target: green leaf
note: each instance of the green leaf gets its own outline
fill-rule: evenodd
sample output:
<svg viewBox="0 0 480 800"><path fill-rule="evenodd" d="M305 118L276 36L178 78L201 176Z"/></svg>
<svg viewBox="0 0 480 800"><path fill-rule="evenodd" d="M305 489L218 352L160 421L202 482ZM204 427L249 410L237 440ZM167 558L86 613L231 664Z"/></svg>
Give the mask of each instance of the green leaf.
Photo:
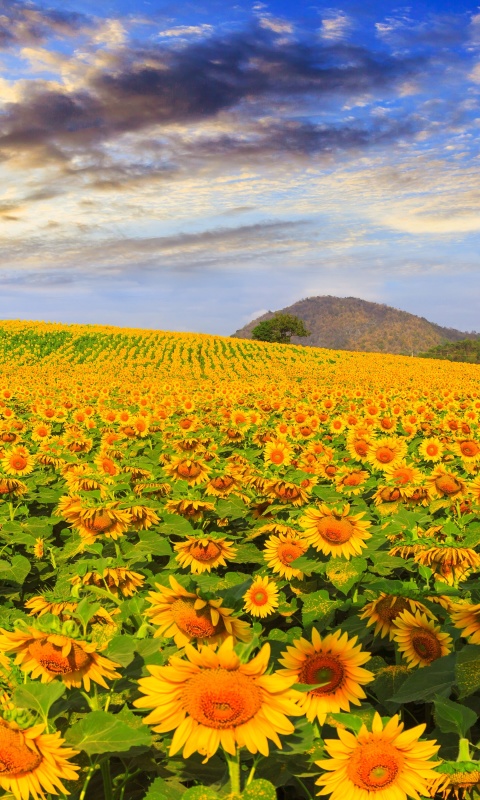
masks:
<svg viewBox="0 0 480 800"><path fill-rule="evenodd" d="M139 532L139 543L134 546L136 552L139 548L143 554L143 552L156 556L170 556L172 553L172 549L168 540L163 536L153 531L148 530Z"/></svg>
<svg viewBox="0 0 480 800"><path fill-rule="evenodd" d="M398 692L390 699L394 702L400 703L431 700L436 695L441 695L448 696L455 681L455 654L452 653L436 660L429 666L417 670L407 678Z"/></svg>
<svg viewBox="0 0 480 800"><path fill-rule="evenodd" d="M273 784L264 779L259 779L253 781L243 792L241 796L243 800L276 800L277 797L276 790Z"/></svg>
<svg viewBox="0 0 480 800"><path fill-rule="evenodd" d="M218 800L219 796L215 791L208 787L200 786L196 786L186 790L181 796L181 800Z"/></svg>
<svg viewBox="0 0 480 800"><path fill-rule="evenodd" d="M43 718L47 717L51 706L65 693L66 687L61 681L44 684L35 681L31 681L26 684L17 688L14 692L13 697L13 701L15 705L21 708L26 708L35 711Z"/></svg>
<svg viewBox="0 0 480 800"><path fill-rule="evenodd" d="M240 544L235 557L235 562L240 564L251 563L255 563L264 564L264 559L262 553L254 544Z"/></svg>
<svg viewBox="0 0 480 800"><path fill-rule="evenodd" d="M370 568L370 571L383 576L389 575L397 568L408 569L408 565L405 559L389 555L389 553L383 551L379 552L377 551L372 559L373 564Z"/></svg>
<svg viewBox="0 0 480 800"><path fill-rule="evenodd" d="M331 600L326 590L321 590L302 597L303 601L302 619L304 627L306 627L313 623L320 630L327 626L334 612L338 605L337 601Z"/></svg>
<svg viewBox="0 0 480 800"><path fill-rule="evenodd" d="M142 800L178 800L179 796L179 786L177 781L175 785L167 783L163 778L157 777L150 786L148 791Z"/></svg>
<svg viewBox="0 0 480 800"><path fill-rule="evenodd" d="M469 729L474 725L477 719L477 715L475 711L460 704L444 698L436 698L434 702L435 712L435 722L442 732L447 733L457 733L459 737L465 738Z"/></svg>
<svg viewBox="0 0 480 800"><path fill-rule="evenodd" d="M367 563L366 559L357 557L347 561L344 559L334 558L330 560L325 571L329 581L341 592L346 595L350 590L358 581L359 577L367 570Z"/></svg>
<svg viewBox="0 0 480 800"><path fill-rule="evenodd" d="M165 535L170 535L172 534L182 536L188 535L193 536L195 535L195 531L188 521L180 515L175 514L163 513L162 515L163 521L160 523L161 533Z"/></svg>
<svg viewBox="0 0 480 800"><path fill-rule="evenodd" d="M400 704L391 699L398 693L405 682L412 673L410 669L403 665L386 665L377 671L375 679L369 688L375 695L385 706L388 711L394 713L398 708ZM372 669L371 661L364 666L368 669Z"/></svg>
<svg viewBox="0 0 480 800"><path fill-rule="evenodd" d="M74 613L74 617L81 622L82 626L86 626L88 623L101 607L100 603L91 602L85 597L78 605Z"/></svg>
<svg viewBox="0 0 480 800"><path fill-rule="evenodd" d="M24 583L25 579L31 570L30 561L22 555L16 555L12 558L11 563L4 561L0 561L0 581L7 581L21 585Z"/></svg>
<svg viewBox="0 0 480 800"><path fill-rule="evenodd" d="M460 700L474 693L480 686L480 645L467 645L458 652L455 672L456 678L456 682L460 691Z"/></svg>
<svg viewBox="0 0 480 800"><path fill-rule="evenodd" d="M138 642L133 636L125 635L118 635L113 637L109 643L105 653L106 656L119 663L122 667L126 667L133 661L135 654L135 649Z"/></svg>
<svg viewBox="0 0 480 800"><path fill-rule="evenodd" d="M346 713L334 713L329 715L336 721L350 730L357 734L359 733L361 728L364 723L361 717L354 714Z"/></svg>
<svg viewBox="0 0 480 800"><path fill-rule="evenodd" d="M227 499L220 499L217 504L215 511L219 518L224 518L238 519L245 517L248 513L248 507L241 498L233 496Z"/></svg>
<svg viewBox="0 0 480 800"><path fill-rule="evenodd" d="M151 734L146 725L143 729L134 729L116 716L105 711L97 710L89 713L73 727L68 729L66 735L66 740L70 746L84 751L89 755L108 753L124 753L136 747L149 747L151 742Z"/></svg>

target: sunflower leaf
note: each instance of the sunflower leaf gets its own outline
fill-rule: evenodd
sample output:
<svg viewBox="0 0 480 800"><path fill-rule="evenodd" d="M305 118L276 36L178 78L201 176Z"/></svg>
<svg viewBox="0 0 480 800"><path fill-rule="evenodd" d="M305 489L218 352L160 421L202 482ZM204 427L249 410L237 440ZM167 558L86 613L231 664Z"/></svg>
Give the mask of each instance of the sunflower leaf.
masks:
<svg viewBox="0 0 480 800"><path fill-rule="evenodd" d="M37 712L41 717L46 718L52 705L65 693L66 687L62 682L54 682L47 684L42 684L37 681L32 681L15 689L13 696L13 701L16 706L20 708L26 708Z"/></svg>
<svg viewBox="0 0 480 800"><path fill-rule="evenodd" d="M202 786L196 786L186 790L181 796L181 800L216 800L220 797L215 791L208 787Z"/></svg>
<svg viewBox="0 0 480 800"><path fill-rule="evenodd" d="M69 728L66 734L66 740L70 746L80 749L90 755L108 753L124 753L136 747L149 748L151 741L151 734L147 727L134 729L116 716L105 711L99 710L88 713L74 728Z"/></svg>
<svg viewBox="0 0 480 800"><path fill-rule="evenodd" d="M434 701L435 715L435 722L442 732L447 733L457 733L459 737L465 738L469 729L475 724L478 715L471 709L463 705L441 697L437 697Z"/></svg>
<svg viewBox="0 0 480 800"><path fill-rule="evenodd" d="M467 645L457 653L456 674L456 681L460 691L460 700L474 693L480 686L480 645Z"/></svg>
<svg viewBox="0 0 480 800"><path fill-rule="evenodd" d="M241 796L243 800L276 800L277 795L274 785L265 779L259 779L253 781L243 792Z"/></svg>

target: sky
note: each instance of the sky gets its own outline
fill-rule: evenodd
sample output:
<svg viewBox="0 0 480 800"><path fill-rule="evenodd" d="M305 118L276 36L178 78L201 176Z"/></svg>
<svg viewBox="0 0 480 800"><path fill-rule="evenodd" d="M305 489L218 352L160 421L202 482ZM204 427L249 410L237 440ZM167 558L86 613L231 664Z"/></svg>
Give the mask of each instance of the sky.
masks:
<svg viewBox="0 0 480 800"><path fill-rule="evenodd" d="M103 324L228 335L261 314L316 295L352 296L393 306L463 331L480 331L480 6L469 0L419 0L410 6L382 0L275 0L271 2L127 0L0 0L0 318Z"/></svg>

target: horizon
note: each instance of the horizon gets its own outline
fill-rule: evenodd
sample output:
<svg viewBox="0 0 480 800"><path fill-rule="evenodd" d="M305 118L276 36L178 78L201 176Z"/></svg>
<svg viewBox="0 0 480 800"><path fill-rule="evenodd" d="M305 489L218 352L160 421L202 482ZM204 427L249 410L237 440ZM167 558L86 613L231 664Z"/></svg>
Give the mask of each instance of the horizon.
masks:
<svg viewBox="0 0 480 800"><path fill-rule="evenodd" d="M466 333L479 330L480 198L478 192L480 60L480 11L473 1L427 0L410 7L379 0L320 3L302 8L290 0L225 6L216 0L181 5L159 2L112 0L103 11L93 0L6 0L0 23L0 213L2 249L0 315L3 319L97 325L228 336L272 308L279 310L313 296L350 297L386 305Z"/></svg>

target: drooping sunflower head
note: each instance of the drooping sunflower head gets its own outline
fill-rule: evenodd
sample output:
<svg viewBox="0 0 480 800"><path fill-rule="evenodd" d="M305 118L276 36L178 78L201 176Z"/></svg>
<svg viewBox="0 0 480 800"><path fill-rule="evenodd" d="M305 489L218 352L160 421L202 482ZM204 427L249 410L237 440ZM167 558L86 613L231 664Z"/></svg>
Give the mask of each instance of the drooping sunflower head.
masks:
<svg viewBox="0 0 480 800"><path fill-rule="evenodd" d="M322 638L314 627L312 631L312 642L302 638L293 642L281 655L280 662L286 669L281 670L279 674L295 677L297 683L315 685L311 691L297 693L297 703L310 722L317 718L322 725L328 714L349 711L350 704L359 705L366 695L361 687L374 679L374 674L362 667L371 657L371 654L362 650L361 645L357 645L357 637L348 638L348 634L337 631Z"/></svg>
<svg viewBox="0 0 480 800"><path fill-rule="evenodd" d="M226 559L231 560L235 558L236 551L233 542L229 542L224 538L215 538L211 536L203 536L199 537L187 536L185 541L180 542L175 545L174 549L177 553L176 560L182 568L189 568L193 574L200 574L206 571L210 572L212 568L220 566L226 566Z"/></svg>
<svg viewBox="0 0 480 800"><path fill-rule="evenodd" d="M189 644L185 646L186 660L172 656L167 667L147 667L151 675L138 681L143 697L133 703L138 708L153 709L143 722L152 725L155 731L163 733L175 730L170 749L171 756L183 748L183 757L187 758L196 751L210 759L220 745L228 753L234 755L237 748L244 746L252 753L269 754L269 738L281 749L279 734L288 735L295 729L287 716L298 716L300 712L291 698L290 688L295 679L266 674L271 649L267 643L252 660L243 664L233 650L233 640L229 638L216 650L209 646L197 650Z"/></svg>
<svg viewBox="0 0 480 800"><path fill-rule="evenodd" d="M230 635L235 641L248 641L251 637L250 625L232 616L234 610L222 607L222 600L203 600L197 593L189 592L180 585L174 577L169 576L170 588L156 584L157 592L150 592L148 596L150 606L145 613L157 627L154 637L173 637L178 648L193 641L211 644L222 642Z"/></svg>
<svg viewBox="0 0 480 800"><path fill-rule="evenodd" d="M415 554L414 559L420 564L428 566L433 570L436 580L446 583L452 586L456 585L458 582L465 581L472 571L477 571L480 567L480 555L471 548L467 548L458 546L445 545L432 547L421 551Z"/></svg>
<svg viewBox="0 0 480 800"><path fill-rule="evenodd" d="M365 512L355 515L350 514L350 505L346 504L343 509L331 508L321 503L320 507L308 509L299 521L305 532L305 539L319 551L327 555L337 556L349 559L353 556L359 555L366 546L365 540L372 536L368 531L371 522L361 520Z"/></svg>
<svg viewBox="0 0 480 800"><path fill-rule="evenodd" d="M322 788L318 795L331 795L331 800L343 800L347 795L350 800L374 800L406 800L407 796L419 800L419 796L428 796L430 786L439 778L434 769L440 762L431 761L440 747L435 742L419 740L426 726L420 725L405 732L397 714L389 720L384 727L380 715L376 711L370 732L364 724L357 736L345 730L338 729L339 740L326 740L325 745L329 758L315 763L326 772L315 782Z"/></svg>
<svg viewBox="0 0 480 800"><path fill-rule="evenodd" d="M450 616L454 625L462 631L462 636L469 639L470 644L480 644L480 604L465 603L452 604L450 612Z"/></svg>
<svg viewBox="0 0 480 800"><path fill-rule="evenodd" d="M408 597L391 595L382 592L377 599L365 605L362 613L359 619L367 619L367 626L375 625L375 634L384 637L388 636L391 641L394 637L396 620L403 611L408 610L412 612L421 611L429 616L433 616L423 604Z"/></svg>

